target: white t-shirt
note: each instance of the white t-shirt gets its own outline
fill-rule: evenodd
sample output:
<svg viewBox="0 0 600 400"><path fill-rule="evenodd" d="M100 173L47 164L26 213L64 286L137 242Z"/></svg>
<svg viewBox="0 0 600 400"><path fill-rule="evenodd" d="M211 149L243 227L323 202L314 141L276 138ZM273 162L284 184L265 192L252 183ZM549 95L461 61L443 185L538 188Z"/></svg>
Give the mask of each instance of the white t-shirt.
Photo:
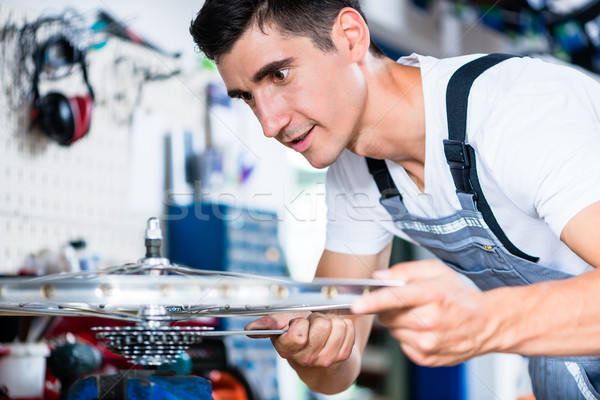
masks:
<svg viewBox="0 0 600 400"><path fill-rule="evenodd" d="M530 255L539 257L541 265L578 275L592 268L568 249L559 239L562 229L572 217L587 206L600 200L600 84L573 69L530 58L514 58L503 62L488 70L476 80L470 92L467 122L467 142L475 149L479 181L486 199L505 234L517 248ZM420 67L423 85L426 125L425 189L423 194L401 166L386 159L386 163L410 213L424 217L435 218L452 214L461 208L443 151L443 139L447 138L446 89L448 81L457 68L480 55L464 56L442 60L413 54L397 61L402 64ZM395 235L410 240L391 220L390 215L379 203L380 194L363 158L346 150L327 172L326 197L328 213L326 249L347 254L377 254ZM401 137L403 128L399 125L397 134Z"/></svg>

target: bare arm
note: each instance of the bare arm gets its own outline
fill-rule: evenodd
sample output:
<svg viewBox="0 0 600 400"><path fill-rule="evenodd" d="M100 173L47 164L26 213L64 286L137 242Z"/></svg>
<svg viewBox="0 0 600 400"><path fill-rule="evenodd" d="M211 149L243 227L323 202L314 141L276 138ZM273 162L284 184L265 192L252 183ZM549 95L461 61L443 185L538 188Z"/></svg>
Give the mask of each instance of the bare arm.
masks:
<svg viewBox="0 0 600 400"><path fill-rule="evenodd" d="M377 312L380 320L400 343L405 353L414 361L425 366L450 365L463 362L475 356L493 352L507 352L528 355L559 356L600 355L600 347L597 340L600 330L600 303L597 298L600 284L600 221L600 202L588 206L574 217L563 230L561 238L572 250L597 269L569 279L542 282L526 286L504 287L482 293L459 279L457 274L437 259L399 264L379 274L379 278L404 280L408 283L404 287L380 290L364 296L354 304L353 311L359 314Z"/></svg>
<svg viewBox="0 0 600 400"><path fill-rule="evenodd" d="M373 320L372 315L354 316L340 316L332 314L315 313L306 316L274 314L255 321L248 325L247 329L274 329L288 327L288 332L272 339L273 344L280 355L285 358L311 390L327 394L339 393L349 387L356 379L360 371L361 357L370 333ZM391 248L391 243L378 254L365 256L342 254L325 250L320 260L315 277L370 278L375 270L388 267Z"/></svg>
<svg viewBox="0 0 600 400"><path fill-rule="evenodd" d="M562 231L561 240L583 259L596 269L576 277L564 280L544 282L524 288L506 288L491 292L486 300L490 307L497 307L500 302L510 300L514 322L509 323L509 307L503 306L498 319L507 321L498 324L503 327L503 335L492 344L501 351L518 352L529 355L548 355L552 356L571 355L600 355L600 347L597 341L600 330L600 303L598 299L600 284L600 221L600 201L587 207L570 220ZM516 339L509 339L514 333Z"/></svg>

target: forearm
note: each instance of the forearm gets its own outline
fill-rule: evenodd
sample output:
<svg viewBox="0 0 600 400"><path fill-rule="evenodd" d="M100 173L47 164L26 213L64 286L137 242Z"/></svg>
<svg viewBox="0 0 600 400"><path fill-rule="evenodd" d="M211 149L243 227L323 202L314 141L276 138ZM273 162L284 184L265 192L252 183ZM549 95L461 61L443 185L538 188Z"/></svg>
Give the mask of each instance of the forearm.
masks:
<svg viewBox="0 0 600 400"><path fill-rule="evenodd" d="M350 316L343 317L348 326L335 330L328 331L320 329L314 323L322 319L311 321L308 340L304 337L296 339L301 342L306 341L299 351L287 355L294 347L286 346L287 351L279 352L289 363L304 383L313 391L328 394L333 394L341 392L351 386L360 373L362 353L366 345L374 318L374 315ZM386 268L389 264L389 260L391 249L391 243L378 254L362 256L337 253L325 250L320 260L315 276L321 278L336 278L341 277L363 279L371 277L372 271ZM342 341L341 345L335 342Z"/></svg>
<svg viewBox="0 0 600 400"><path fill-rule="evenodd" d="M319 367L303 366L290 359L289 363L296 372L301 380L307 385L310 390L320 393L327 394L336 394L346 389L351 386L359 375L361 363L361 353L356 343L353 348L351 356L346 360L334 364L329 367Z"/></svg>
<svg viewBox="0 0 600 400"><path fill-rule="evenodd" d="M289 363L304 383L313 391L326 394L336 394L346 389L352 385L360 373L362 354L366 345L374 318L373 314L364 316L348 316L347 321L352 321L353 330L355 334L346 338L352 337L351 351L345 352L342 345L337 351L334 346L328 352L324 349L310 357L294 357L288 358ZM324 347L329 347L333 338L330 335Z"/></svg>
<svg viewBox="0 0 600 400"><path fill-rule="evenodd" d="M488 310L489 322L485 330L489 335L483 352L491 351L516 353L532 356L559 356L600 355L600 345L597 340L600 333L600 303L597 295L600 284L600 270L594 270L580 276L564 280L543 282L528 286L500 288L484 293L484 301Z"/></svg>

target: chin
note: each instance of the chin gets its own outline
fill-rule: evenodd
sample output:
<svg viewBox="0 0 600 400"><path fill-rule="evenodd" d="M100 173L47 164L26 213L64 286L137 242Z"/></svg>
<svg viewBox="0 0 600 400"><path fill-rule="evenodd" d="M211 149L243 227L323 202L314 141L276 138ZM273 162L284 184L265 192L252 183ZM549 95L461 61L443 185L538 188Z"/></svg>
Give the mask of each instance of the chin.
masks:
<svg viewBox="0 0 600 400"><path fill-rule="evenodd" d="M337 157L333 158L334 159L324 158L314 158L309 156L311 155L305 155L305 158L311 165L312 166L317 169L323 169L328 167L334 163L337 159Z"/></svg>
<svg viewBox="0 0 600 400"><path fill-rule="evenodd" d="M311 163L312 166L317 169L322 169L326 168L332 164L334 163L320 163L322 164Z"/></svg>

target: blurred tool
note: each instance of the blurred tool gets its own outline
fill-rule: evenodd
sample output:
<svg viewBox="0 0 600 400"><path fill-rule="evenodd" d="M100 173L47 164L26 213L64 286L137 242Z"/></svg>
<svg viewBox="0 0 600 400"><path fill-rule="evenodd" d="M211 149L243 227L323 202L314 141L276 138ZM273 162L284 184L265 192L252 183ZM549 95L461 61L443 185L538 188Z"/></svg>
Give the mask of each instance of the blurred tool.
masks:
<svg viewBox="0 0 600 400"><path fill-rule="evenodd" d="M34 106L32 114L33 121L39 124L44 132L52 139L64 146L68 146L84 137L90 129L93 104L94 100L94 92L88 78L85 56L85 50L80 49L63 35L59 34L49 39L36 50L33 55L35 70L33 78L33 84ZM48 69L57 69L64 66L69 67L73 65L79 65L88 93L83 95L69 96L57 91L52 91L41 96L39 85L42 74Z"/></svg>
<svg viewBox="0 0 600 400"><path fill-rule="evenodd" d="M173 372L163 371L131 370L122 372L116 375L96 376L83 379L75 383L70 391L69 400L92 400L96 399L111 400L176 400L180 399L213 400L211 383L206 379L195 376L175 376Z"/></svg>
<svg viewBox="0 0 600 400"><path fill-rule="evenodd" d="M158 52L164 55L175 58L180 57L181 54L177 52L173 53L160 48L140 36L136 33L123 22L119 20L105 11L102 10L98 12L97 20L92 29L105 32L109 34L143 46Z"/></svg>
<svg viewBox="0 0 600 400"><path fill-rule="evenodd" d="M55 377L59 379L61 383L61 399L66 399L70 388L77 380L83 376L91 373L97 369L100 365L102 360L100 353L92 346L85 343L67 341L54 347L48 360L48 367Z"/></svg>
<svg viewBox="0 0 600 400"><path fill-rule="evenodd" d="M40 276L66 272L76 272L80 271L80 263L75 250L69 243L56 250L45 248L34 254L30 254L23 262L19 270L18 274L28 276Z"/></svg>
<svg viewBox="0 0 600 400"><path fill-rule="evenodd" d="M81 271L88 271L96 269L96 261L94 257L90 254L87 247L87 243L85 239L77 239L69 242L70 245L74 250L79 263L79 267Z"/></svg>

